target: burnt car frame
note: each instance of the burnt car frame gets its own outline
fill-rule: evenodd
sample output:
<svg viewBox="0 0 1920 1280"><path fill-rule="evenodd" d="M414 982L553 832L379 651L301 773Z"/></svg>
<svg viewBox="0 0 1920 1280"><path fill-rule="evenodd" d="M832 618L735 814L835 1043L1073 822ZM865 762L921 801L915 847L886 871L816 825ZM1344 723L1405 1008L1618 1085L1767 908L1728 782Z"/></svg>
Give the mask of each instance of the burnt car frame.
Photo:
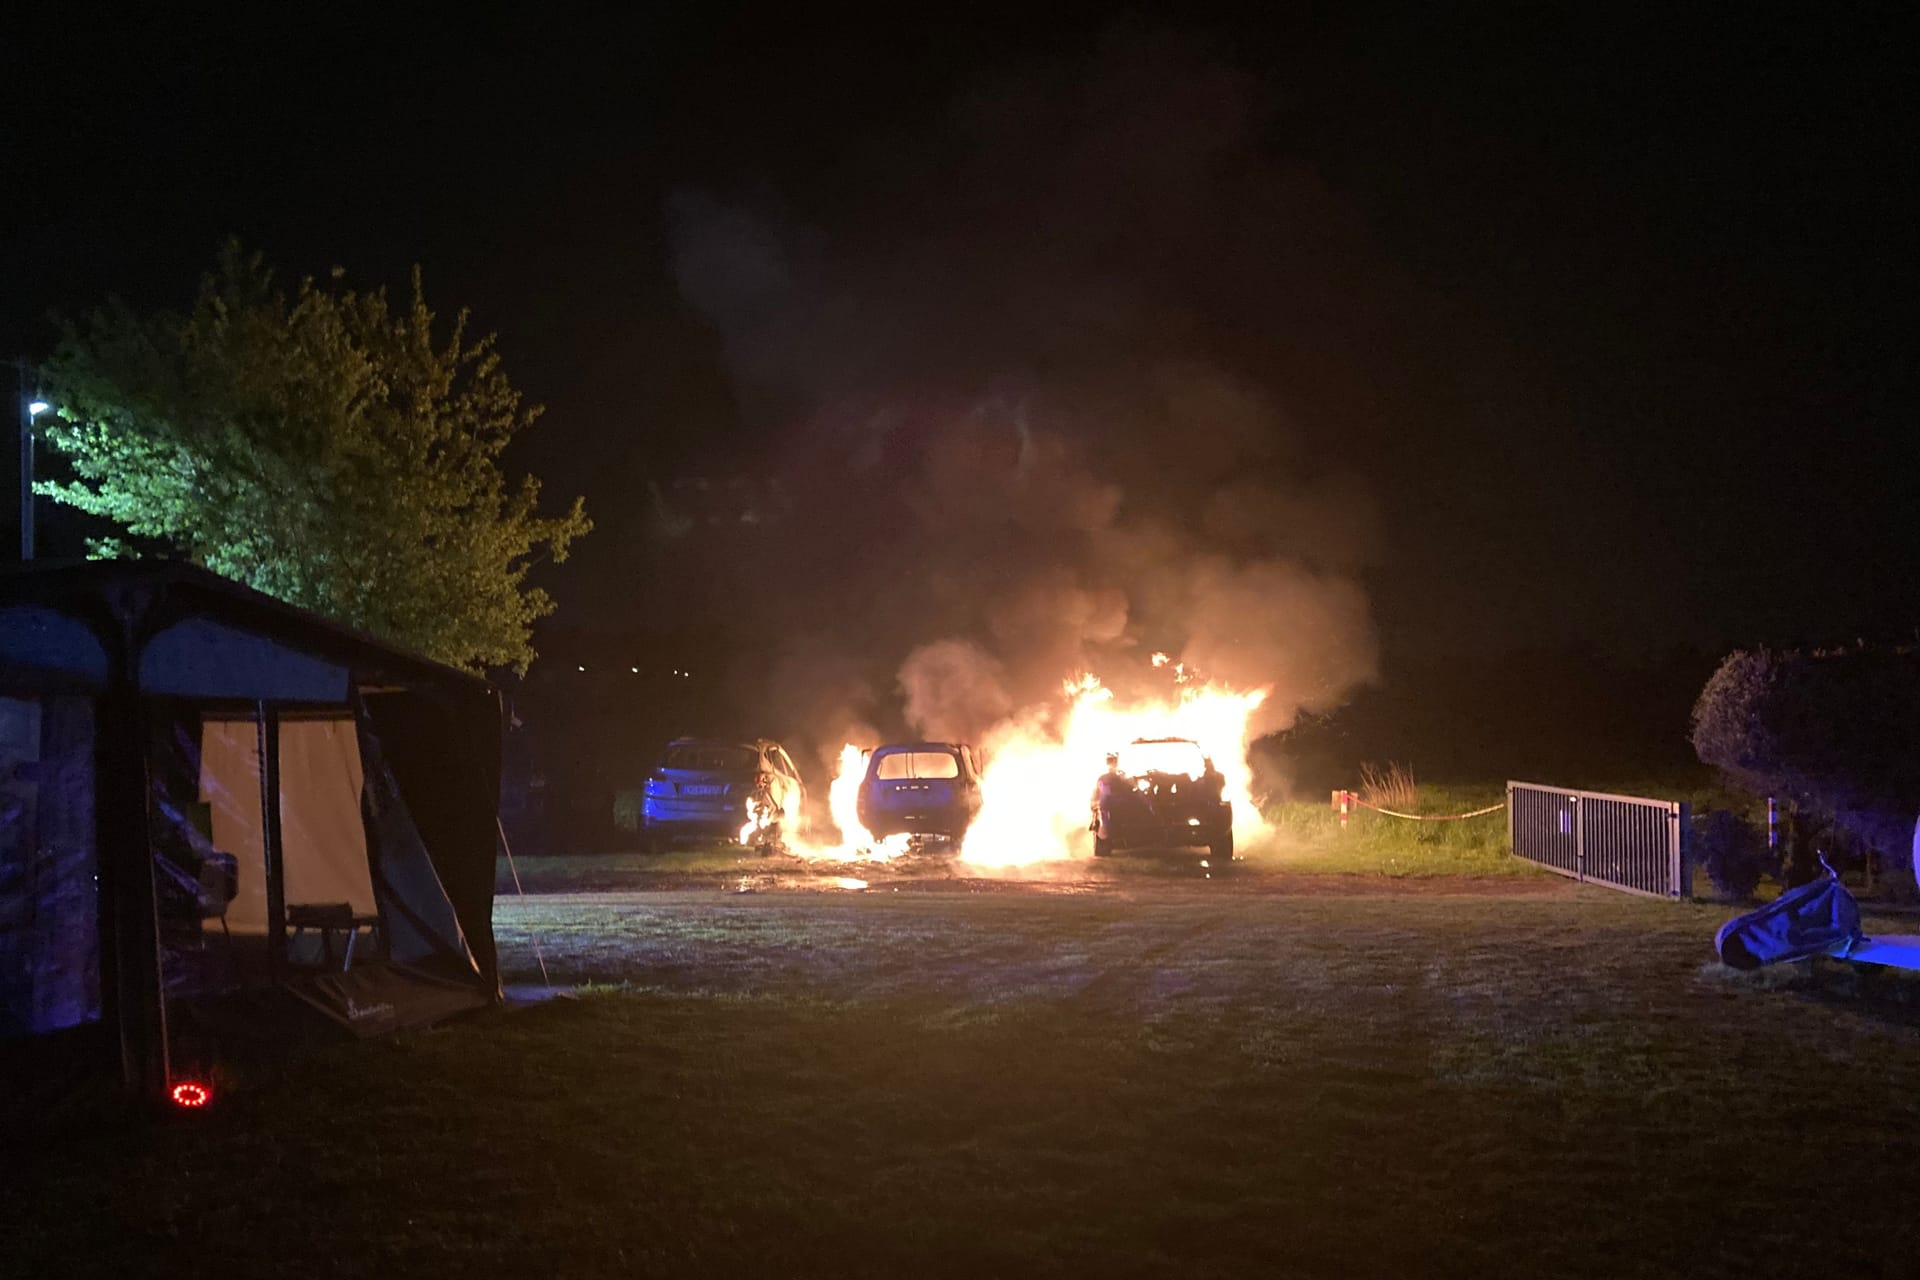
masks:
<svg viewBox="0 0 1920 1280"><path fill-rule="evenodd" d="M642 802L641 830L648 848L659 849L679 839L722 839L738 842L742 828L755 819L757 808L769 806L782 816L768 825L769 842L777 843L780 826L788 820L797 824L806 793L796 766L779 743L766 738L752 741L682 738L669 743L658 766L647 775Z"/></svg>
<svg viewBox="0 0 1920 1280"><path fill-rule="evenodd" d="M1090 806L1095 856L1107 856L1119 849L1174 849L1204 846L1213 857L1229 861L1235 856L1231 802L1224 796L1225 778L1197 742L1182 738L1136 739L1116 752L1117 764L1097 780Z"/></svg>

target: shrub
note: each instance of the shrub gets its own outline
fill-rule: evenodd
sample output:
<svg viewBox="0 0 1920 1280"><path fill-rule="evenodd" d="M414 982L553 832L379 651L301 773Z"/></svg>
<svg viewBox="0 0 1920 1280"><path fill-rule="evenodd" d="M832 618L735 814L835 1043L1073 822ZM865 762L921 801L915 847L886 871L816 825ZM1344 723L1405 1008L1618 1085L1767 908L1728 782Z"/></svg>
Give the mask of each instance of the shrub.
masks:
<svg viewBox="0 0 1920 1280"><path fill-rule="evenodd" d="M1383 768L1367 763L1361 765L1359 795L1366 802L1375 806L1412 812L1419 803L1419 790L1410 766L1390 762Z"/></svg>
<svg viewBox="0 0 1920 1280"><path fill-rule="evenodd" d="M1707 873L1716 890L1725 897L1738 901L1750 898L1764 875L1780 875L1779 858L1768 847L1763 833L1732 811L1721 809L1696 814L1693 820L1692 847L1695 860Z"/></svg>

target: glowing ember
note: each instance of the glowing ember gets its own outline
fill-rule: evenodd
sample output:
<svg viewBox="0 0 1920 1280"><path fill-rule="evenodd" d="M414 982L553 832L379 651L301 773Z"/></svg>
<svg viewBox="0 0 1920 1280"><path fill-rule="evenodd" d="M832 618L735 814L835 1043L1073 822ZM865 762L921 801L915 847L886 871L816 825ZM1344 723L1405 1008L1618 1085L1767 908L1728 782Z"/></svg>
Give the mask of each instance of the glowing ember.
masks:
<svg viewBox="0 0 1920 1280"><path fill-rule="evenodd" d="M211 1101L211 1091L206 1085L190 1081L181 1081L173 1086L170 1092L171 1099L175 1105L184 1109L197 1109L205 1107Z"/></svg>

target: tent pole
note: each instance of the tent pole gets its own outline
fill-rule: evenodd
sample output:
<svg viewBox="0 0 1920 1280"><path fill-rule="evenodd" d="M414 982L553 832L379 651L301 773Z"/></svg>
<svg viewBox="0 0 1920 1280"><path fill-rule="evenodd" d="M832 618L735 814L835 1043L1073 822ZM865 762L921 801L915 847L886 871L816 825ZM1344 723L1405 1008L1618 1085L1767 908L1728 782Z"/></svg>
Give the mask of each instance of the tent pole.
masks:
<svg viewBox="0 0 1920 1280"><path fill-rule="evenodd" d="M123 1082L149 1102L163 1098L171 1080L166 1007L147 812L148 790L145 706L126 681L120 680L100 699L96 735L96 838L103 896L108 902L110 960L103 949L103 1015L110 1004L120 1033Z"/></svg>
<svg viewBox="0 0 1920 1280"><path fill-rule="evenodd" d="M286 910L280 800L279 759L279 715L277 707L262 700L256 703L259 765L263 822L262 834L267 893L269 959L273 981L277 984L285 981L287 966Z"/></svg>

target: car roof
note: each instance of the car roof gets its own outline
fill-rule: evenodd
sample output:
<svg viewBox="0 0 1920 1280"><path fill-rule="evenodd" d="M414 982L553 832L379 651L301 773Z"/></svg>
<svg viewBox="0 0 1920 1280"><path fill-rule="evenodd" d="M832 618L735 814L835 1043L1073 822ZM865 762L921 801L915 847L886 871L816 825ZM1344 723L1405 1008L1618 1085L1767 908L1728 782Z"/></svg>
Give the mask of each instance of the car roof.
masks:
<svg viewBox="0 0 1920 1280"><path fill-rule="evenodd" d="M671 747L706 746L736 747L751 750L762 750L781 747L775 739L759 739L748 741L723 738L704 738L682 737L671 740L667 745Z"/></svg>
<svg viewBox="0 0 1920 1280"><path fill-rule="evenodd" d="M1196 740L1183 737L1161 737L1159 738L1136 738L1128 745L1148 745L1182 743L1198 746L1200 745Z"/></svg>
<svg viewBox="0 0 1920 1280"><path fill-rule="evenodd" d="M971 746L965 743L922 741L918 742L892 743L872 748L872 754L895 753L907 751L972 751Z"/></svg>

